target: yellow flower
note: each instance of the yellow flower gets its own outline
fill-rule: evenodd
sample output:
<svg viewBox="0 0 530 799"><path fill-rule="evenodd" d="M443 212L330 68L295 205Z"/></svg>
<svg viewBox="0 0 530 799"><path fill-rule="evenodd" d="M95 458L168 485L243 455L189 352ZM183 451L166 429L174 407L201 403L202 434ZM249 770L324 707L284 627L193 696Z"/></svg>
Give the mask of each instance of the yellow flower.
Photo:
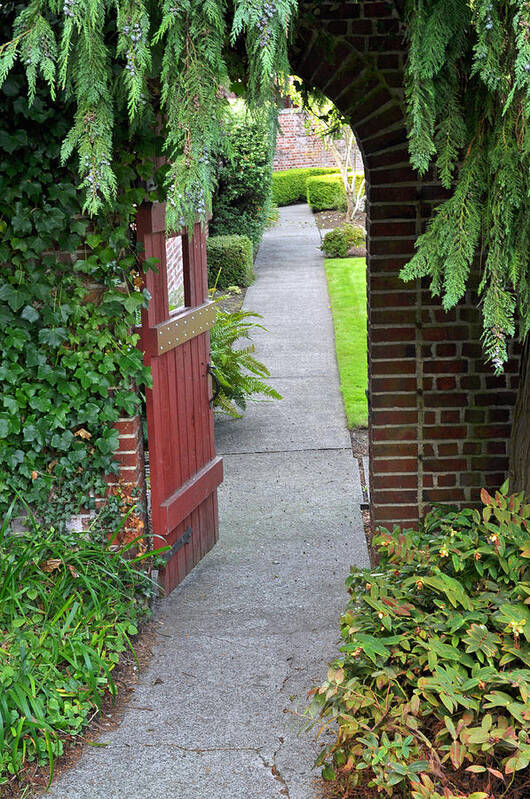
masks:
<svg viewBox="0 0 530 799"><path fill-rule="evenodd" d="M524 627L526 623L526 619L522 619L518 620L513 620L509 622L508 627L515 637L518 637L524 631Z"/></svg>
<svg viewBox="0 0 530 799"><path fill-rule="evenodd" d="M439 555L442 557L448 557L448 551L445 547L441 547L439 551Z"/></svg>
<svg viewBox="0 0 530 799"><path fill-rule="evenodd" d="M422 580L420 578L416 583L416 587L419 591L420 590L423 588L424 584Z"/></svg>

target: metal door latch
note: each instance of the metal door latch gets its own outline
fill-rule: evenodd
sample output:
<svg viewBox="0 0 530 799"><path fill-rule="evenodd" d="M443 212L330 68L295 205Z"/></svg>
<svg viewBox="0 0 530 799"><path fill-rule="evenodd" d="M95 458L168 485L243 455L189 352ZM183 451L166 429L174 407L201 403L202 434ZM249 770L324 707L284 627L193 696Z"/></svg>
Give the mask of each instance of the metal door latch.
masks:
<svg viewBox="0 0 530 799"><path fill-rule="evenodd" d="M215 367L208 363L207 368L207 373L212 377L215 387L213 395L210 401L210 405L212 408L215 401L221 390L221 386L218 378L215 372Z"/></svg>
<svg viewBox="0 0 530 799"><path fill-rule="evenodd" d="M168 561L184 546L188 544L193 534L193 531L191 527L187 527L185 531L181 537L172 545L169 551L164 554L165 560Z"/></svg>

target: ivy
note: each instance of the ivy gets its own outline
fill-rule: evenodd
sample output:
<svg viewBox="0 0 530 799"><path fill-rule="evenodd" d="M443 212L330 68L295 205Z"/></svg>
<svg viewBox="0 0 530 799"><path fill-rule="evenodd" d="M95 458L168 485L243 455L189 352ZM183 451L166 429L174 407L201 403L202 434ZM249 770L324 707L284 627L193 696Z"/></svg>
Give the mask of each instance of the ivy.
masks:
<svg viewBox="0 0 530 799"><path fill-rule="evenodd" d="M105 491L104 475L118 472L112 453L118 445L118 434L112 425L122 416L134 414L140 400L135 389L150 380L131 328L149 297L138 276L138 254L130 229L136 205L146 197L145 188L138 188L139 171L153 172L152 156L156 149L154 136L145 135L143 148L134 155L124 148L116 175L120 188L117 202L94 222L82 214L82 200L73 170L60 164L61 143L67 130L69 107L46 103L39 97L29 106L22 75L12 72L0 93L0 118L10 120L12 126L0 129L0 324L2 331L2 355L0 364L0 512L4 512L17 490L42 518L59 525L82 506L94 506L94 497Z"/></svg>

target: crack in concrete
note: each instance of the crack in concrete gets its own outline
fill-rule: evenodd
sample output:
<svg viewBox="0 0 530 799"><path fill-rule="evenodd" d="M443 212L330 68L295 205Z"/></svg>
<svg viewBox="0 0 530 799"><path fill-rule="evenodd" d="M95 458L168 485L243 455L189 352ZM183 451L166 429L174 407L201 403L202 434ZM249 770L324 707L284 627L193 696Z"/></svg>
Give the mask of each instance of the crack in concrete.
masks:
<svg viewBox="0 0 530 799"><path fill-rule="evenodd" d="M279 745L273 755L273 764L271 768L271 771L276 780L280 782L284 786L279 792L289 799L290 795L288 783L278 768L277 763L277 758L281 750L284 743L284 738L279 738Z"/></svg>
<svg viewBox="0 0 530 799"><path fill-rule="evenodd" d="M280 738L281 743L279 748L272 754L272 765L260 752L258 754L265 768L270 771L275 780L283 786L280 790L280 794L288 799L289 799L289 788L287 783L283 776L277 767L275 760L277 755L279 752L283 743L283 739Z"/></svg>
<svg viewBox="0 0 530 799"><path fill-rule="evenodd" d="M203 747L188 747L171 742L165 742L161 742L151 743L143 742L138 745L148 748L159 748L164 747L171 748L175 748L181 751L198 754L220 752L252 752L263 759L260 749L255 747L235 746L231 746ZM130 748L134 744L124 743L116 743L112 742L112 747L125 747Z"/></svg>
<svg viewBox="0 0 530 799"><path fill-rule="evenodd" d="M224 456L247 455L262 455L285 454L309 452L347 452L351 451L351 447L343 446L329 446L327 447L318 447L296 448L285 450L274 450L268 449L264 450L234 451L219 451L218 454Z"/></svg>

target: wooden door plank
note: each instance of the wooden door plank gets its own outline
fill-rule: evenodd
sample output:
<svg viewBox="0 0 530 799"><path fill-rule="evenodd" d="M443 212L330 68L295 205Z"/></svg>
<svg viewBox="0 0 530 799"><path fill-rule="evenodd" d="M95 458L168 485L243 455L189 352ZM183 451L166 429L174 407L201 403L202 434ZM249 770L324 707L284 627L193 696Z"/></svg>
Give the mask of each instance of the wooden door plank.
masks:
<svg viewBox="0 0 530 799"><path fill-rule="evenodd" d="M213 413L210 407L211 383L207 370L209 355L209 334L206 322L193 337L178 334L177 327L169 313L164 205L155 204L139 211L137 222L138 239L144 242L145 257L158 257L160 264L158 273L148 271L145 276L146 285L153 295L147 313L143 314L142 337L146 363L151 365L153 373L153 390L146 391L151 465L152 508L154 532L173 546L190 527L194 532L189 541L175 551L160 575L166 593L173 589L212 547L218 537L217 487L222 479L222 458L216 458L213 431ZM183 235L186 313L193 315L207 298L206 238L200 224L195 224L193 236Z"/></svg>
<svg viewBox="0 0 530 799"><path fill-rule="evenodd" d="M199 471L171 496L166 499L161 505L166 515L165 529L168 534L214 491L222 481L223 475L223 459L218 456Z"/></svg>
<svg viewBox="0 0 530 799"><path fill-rule="evenodd" d="M205 464L202 455L201 427L198 423L200 419L199 409L200 395L199 391L201 379L197 353L198 338L195 338L190 344L190 353L192 377L191 381L194 423L193 432L196 456L196 465L197 471L203 468ZM195 537L190 548L193 560L200 560L201 540L202 534L201 517L200 510L195 512L196 519L194 521L195 528L199 530L200 534Z"/></svg>
<svg viewBox="0 0 530 799"><path fill-rule="evenodd" d="M192 342L188 342L182 347L184 358L184 379L182 389L185 399L188 446L187 456L189 461L189 474L191 475L198 471L197 462L196 444L195 433L195 409L193 403L193 378L191 346Z"/></svg>

